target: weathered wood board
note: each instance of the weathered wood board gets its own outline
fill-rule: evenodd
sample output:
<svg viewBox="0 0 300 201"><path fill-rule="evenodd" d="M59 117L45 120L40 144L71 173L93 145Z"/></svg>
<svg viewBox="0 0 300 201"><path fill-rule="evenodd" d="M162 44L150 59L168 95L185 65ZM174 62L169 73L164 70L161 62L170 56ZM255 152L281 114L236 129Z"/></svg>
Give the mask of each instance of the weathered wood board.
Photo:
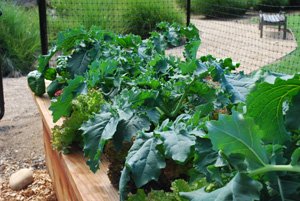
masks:
<svg viewBox="0 0 300 201"><path fill-rule="evenodd" d="M43 126L43 134L45 153L47 167L54 184L56 194L59 201L115 201L119 200L118 191L111 185L107 173L108 167L106 161L102 162L100 170L95 174L90 171L81 153L75 153L67 155L60 154L52 149L51 142L51 129L55 125L52 120L52 116L49 110L50 101L48 97L34 97L36 103L42 116Z"/></svg>

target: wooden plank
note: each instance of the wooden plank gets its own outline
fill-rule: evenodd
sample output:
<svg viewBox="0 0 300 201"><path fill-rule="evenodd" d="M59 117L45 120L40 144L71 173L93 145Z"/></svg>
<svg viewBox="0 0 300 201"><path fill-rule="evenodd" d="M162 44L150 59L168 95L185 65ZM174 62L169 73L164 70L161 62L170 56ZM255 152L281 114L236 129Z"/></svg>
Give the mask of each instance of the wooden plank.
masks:
<svg viewBox="0 0 300 201"><path fill-rule="evenodd" d="M58 200L63 201L73 200L84 201L115 201L119 200L118 191L111 185L107 175L108 165L105 159L100 166L100 170L95 174L90 171L81 153L76 153L65 155L60 154L52 150L51 141L51 128L57 125L53 123L51 113L48 108L49 108L50 102L48 96L42 97L34 97L34 98L42 117L44 133L44 141L46 160L48 170L53 182ZM62 121L56 123L61 125Z"/></svg>
<svg viewBox="0 0 300 201"><path fill-rule="evenodd" d="M275 23L284 22L285 18L284 15L280 14L262 14L263 20L265 22L271 23Z"/></svg>

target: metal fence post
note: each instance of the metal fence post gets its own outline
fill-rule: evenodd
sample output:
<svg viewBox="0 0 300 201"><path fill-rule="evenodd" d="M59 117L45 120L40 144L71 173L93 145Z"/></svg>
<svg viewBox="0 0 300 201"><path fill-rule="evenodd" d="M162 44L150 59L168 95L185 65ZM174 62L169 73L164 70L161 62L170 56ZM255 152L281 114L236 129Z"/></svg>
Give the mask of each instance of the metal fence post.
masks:
<svg viewBox="0 0 300 201"><path fill-rule="evenodd" d="M2 116L3 118L5 111L5 109L4 104L5 106L4 97L3 85L2 72L2 68L0 65L0 119L2 119Z"/></svg>
<svg viewBox="0 0 300 201"><path fill-rule="evenodd" d="M46 0L37 0L39 12L39 17L40 31L41 49L43 55L47 55L48 53L48 40L47 25L47 21L46 4Z"/></svg>
<svg viewBox="0 0 300 201"><path fill-rule="evenodd" d="M0 64L0 119L2 119L2 116L3 118L5 111L5 109L4 104L5 106L4 100L4 96L3 85L2 72L2 68ZM0 9L0 16L2 15L2 11Z"/></svg>
<svg viewBox="0 0 300 201"><path fill-rule="evenodd" d="M191 0L185 0L187 1L186 4L186 8L187 22L186 23L188 27L190 24L191 10Z"/></svg>

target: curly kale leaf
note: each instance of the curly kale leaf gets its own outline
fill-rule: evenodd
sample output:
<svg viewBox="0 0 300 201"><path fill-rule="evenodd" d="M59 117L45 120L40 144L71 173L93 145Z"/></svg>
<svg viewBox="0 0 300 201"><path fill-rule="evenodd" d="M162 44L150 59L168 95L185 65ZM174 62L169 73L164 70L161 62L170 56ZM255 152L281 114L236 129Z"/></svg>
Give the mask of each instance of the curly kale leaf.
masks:
<svg viewBox="0 0 300 201"><path fill-rule="evenodd" d="M99 164L104 147L108 140L112 139L117 148L119 149L123 141L131 141L132 137L136 135L138 131L145 130L149 130L150 126L150 122L146 115L132 108L135 101L128 102L127 100L132 100L133 97L129 97L130 93L126 90L124 92L117 96L113 100L113 104L105 104L98 112L95 116L83 124L80 129L83 131L84 149L84 153L88 160L87 162L93 172L96 172L99 167ZM136 98L140 98L144 96L137 95Z"/></svg>
<svg viewBox="0 0 300 201"><path fill-rule="evenodd" d="M68 152L72 143L76 142L82 145L81 132L79 129L82 124L94 115L95 112L99 111L100 107L104 104L104 100L100 92L95 90L89 90L86 95L80 95L72 101L72 112L71 116L66 118L61 126L55 126L52 130L52 146L57 150L66 153Z"/></svg>

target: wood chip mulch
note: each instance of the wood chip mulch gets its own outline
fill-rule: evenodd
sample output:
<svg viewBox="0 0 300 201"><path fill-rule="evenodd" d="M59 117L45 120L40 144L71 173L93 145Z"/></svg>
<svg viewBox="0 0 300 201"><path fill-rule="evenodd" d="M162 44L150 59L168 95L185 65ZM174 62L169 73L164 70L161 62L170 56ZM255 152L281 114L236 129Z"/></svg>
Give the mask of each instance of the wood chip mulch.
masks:
<svg viewBox="0 0 300 201"><path fill-rule="evenodd" d="M8 179L4 181L0 181L0 201L57 201L54 191L53 187L52 182L48 173L47 174L47 170L43 169L44 170L34 170L34 182L28 186L24 189L19 191L15 191L9 188Z"/></svg>

